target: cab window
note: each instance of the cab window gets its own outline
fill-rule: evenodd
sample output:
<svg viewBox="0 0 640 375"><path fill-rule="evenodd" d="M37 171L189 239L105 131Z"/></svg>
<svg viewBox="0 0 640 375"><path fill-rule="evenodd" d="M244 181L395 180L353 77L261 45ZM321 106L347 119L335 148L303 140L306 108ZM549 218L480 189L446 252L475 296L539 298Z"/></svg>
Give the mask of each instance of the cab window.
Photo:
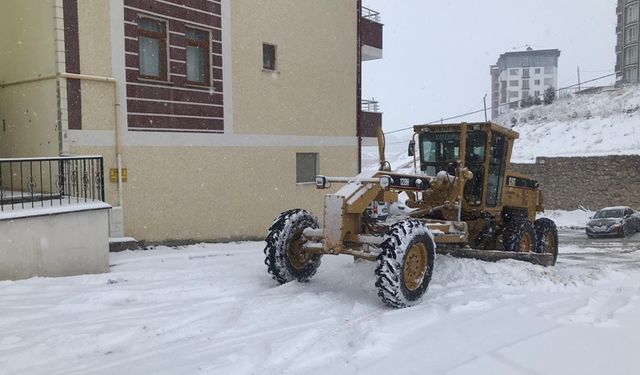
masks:
<svg viewBox="0 0 640 375"><path fill-rule="evenodd" d="M422 168L428 175L435 176L440 171L447 170L448 164L455 162L460 159L460 133L437 133L427 132L420 135L420 139Z"/></svg>
<svg viewBox="0 0 640 375"><path fill-rule="evenodd" d="M467 133L466 151L465 160L465 165L473 174L472 180L466 182L464 190L464 197L467 203L471 206L480 206L482 203L482 195L484 180L484 164L486 149L487 137L487 133L483 131L476 131Z"/></svg>
<svg viewBox="0 0 640 375"><path fill-rule="evenodd" d="M504 182L505 168L508 142L505 137L498 133L493 133L492 138L492 142L490 151L487 196L487 206L494 207L500 204L502 200L502 193Z"/></svg>

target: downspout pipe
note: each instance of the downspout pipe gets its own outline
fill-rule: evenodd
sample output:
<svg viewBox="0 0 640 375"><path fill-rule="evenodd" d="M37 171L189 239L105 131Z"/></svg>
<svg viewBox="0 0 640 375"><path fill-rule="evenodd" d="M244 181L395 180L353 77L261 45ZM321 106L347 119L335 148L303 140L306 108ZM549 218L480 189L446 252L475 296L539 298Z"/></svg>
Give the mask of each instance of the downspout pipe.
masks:
<svg viewBox="0 0 640 375"><path fill-rule="evenodd" d="M114 77L109 77L81 74L69 73L63 72L65 73L59 73L59 77L67 79L72 79L112 83L114 88L115 125L115 140L118 176L118 203L121 208L123 205L123 191L122 168L122 149L120 121L121 109L120 97L118 81Z"/></svg>

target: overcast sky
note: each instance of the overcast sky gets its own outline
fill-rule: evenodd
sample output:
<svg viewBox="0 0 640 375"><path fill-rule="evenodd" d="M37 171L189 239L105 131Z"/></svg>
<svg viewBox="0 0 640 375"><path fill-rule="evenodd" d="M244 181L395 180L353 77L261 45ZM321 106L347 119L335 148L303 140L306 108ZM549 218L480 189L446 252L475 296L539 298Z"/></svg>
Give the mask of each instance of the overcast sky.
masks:
<svg viewBox="0 0 640 375"><path fill-rule="evenodd" d="M490 84L489 65L495 64L500 54L516 49L521 50L528 45L535 49L557 48L561 50L559 65L559 85L563 87L577 83L577 67L580 66L582 81L614 72L615 52L616 0L539 0L531 1L507 0L364 0L364 5L380 12L384 25L384 59L364 63L363 98L379 100L384 113L383 128L387 131L427 122L483 108L483 94L488 94L487 103L490 107ZM484 120L483 114L466 120ZM613 83L613 77L599 83Z"/></svg>

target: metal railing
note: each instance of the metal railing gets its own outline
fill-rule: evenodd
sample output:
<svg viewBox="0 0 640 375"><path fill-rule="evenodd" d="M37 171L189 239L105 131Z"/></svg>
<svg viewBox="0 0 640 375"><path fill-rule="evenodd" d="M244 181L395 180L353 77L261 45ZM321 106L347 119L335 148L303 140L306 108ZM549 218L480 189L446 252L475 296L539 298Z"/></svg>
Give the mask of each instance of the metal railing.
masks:
<svg viewBox="0 0 640 375"><path fill-rule="evenodd" d="M362 9L362 17L366 19L377 23L381 23L381 19L380 12L371 9L363 6Z"/></svg>
<svg viewBox="0 0 640 375"><path fill-rule="evenodd" d="M84 203L105 200L103 158L99 156L78 156L74 157L34 158L18 158L0 159L0 211L6 211L18 209L42 207L50 207L76 203Z"/></svg>
<svg viewBox="0 0 640 375"><path fill-rule="evenodd" d="M361 109L363 112L378 113L380 112L380 106L378 101L372 100L362 100L361 103Z"/></svg>

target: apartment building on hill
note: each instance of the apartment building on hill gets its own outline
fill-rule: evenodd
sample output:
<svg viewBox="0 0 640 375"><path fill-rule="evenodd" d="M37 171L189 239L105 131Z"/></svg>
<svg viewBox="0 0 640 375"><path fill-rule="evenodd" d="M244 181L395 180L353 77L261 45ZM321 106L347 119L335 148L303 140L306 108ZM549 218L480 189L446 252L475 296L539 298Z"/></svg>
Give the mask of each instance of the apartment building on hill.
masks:
<svg viewBox="0 0 640 375"><path fill-rule="evenodd" d="M534 50L529 46L525 51L508 52L501 55L496 64L490 67L491 81L491 90L492 118L495 118L514 109L518 108L521 101L532 96L541 96L548 87L558 88L558 60L561 53L559 49Z"/></svg>

